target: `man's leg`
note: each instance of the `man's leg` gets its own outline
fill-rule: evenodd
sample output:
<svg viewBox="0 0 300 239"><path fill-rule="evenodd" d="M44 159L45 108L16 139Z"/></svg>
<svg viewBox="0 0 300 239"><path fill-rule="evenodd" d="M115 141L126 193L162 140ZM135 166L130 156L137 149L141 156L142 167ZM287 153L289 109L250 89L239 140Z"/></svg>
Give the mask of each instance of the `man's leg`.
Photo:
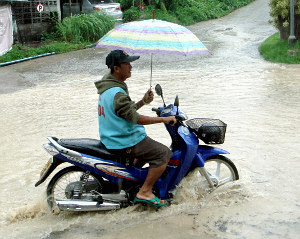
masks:
<svg viewBox="0 0 300 239"><path fill-rule="evenodd" d="M139 199L146 200L150 200L156 197L152 192L152 188L155 183L165 170L168 164L169 160L172 156L172 151L166 146L148 137L147 137L139 143L133 148L132 152L132 156L139 159L142 162L149 163L150 167L149 168L148 173L143 185L139 191L136 196Z"/></svg>
<svg viewBox="0 0 300 239"><path fill-rule="evenodd" d="M139 191L136 196L138 197L136 198L147 200L153 199L155 196L152 192L152 190L153 186L160 176L162 175L168 164L168 162L156 168L149 168L149 170L146 178L144 183Z"/></svg>

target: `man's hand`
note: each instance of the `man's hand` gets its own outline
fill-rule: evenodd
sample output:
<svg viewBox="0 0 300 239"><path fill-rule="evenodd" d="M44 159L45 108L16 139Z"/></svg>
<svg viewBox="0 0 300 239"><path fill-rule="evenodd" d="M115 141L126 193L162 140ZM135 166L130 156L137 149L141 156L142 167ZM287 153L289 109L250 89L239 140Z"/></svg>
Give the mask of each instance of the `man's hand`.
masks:
<svg viewBox="0 0 300 239"><path fill-rule="evenodd" d="M145 94L142 101L143 101L144 104L148 104L152 102L154 97L154 95L151 89L149 89Z"/></svg>
<svg viewBox="0 0 300 239"><path fill-rule="evenodd" d="M167 117L162 118L164 119L164 123L169 124L172 126L174 126L175 125L177 121L175 117L176 116L171 116Z"/></svg>

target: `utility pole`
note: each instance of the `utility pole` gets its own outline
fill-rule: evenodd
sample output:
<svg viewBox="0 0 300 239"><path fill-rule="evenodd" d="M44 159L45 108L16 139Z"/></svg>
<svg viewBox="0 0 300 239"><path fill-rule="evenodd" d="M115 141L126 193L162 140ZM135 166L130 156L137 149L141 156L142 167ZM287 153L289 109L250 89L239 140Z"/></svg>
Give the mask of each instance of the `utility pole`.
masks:
<svg viewBox="0 0 300 239"><path fill-rule="evenodd" d="M57 8L58 16L58 20L61 21L61 0L57 0Z"/></svg>
<svg viewBox="0 0 300 239"><path fill-rule="evenodd" d="M288 39L288 44L291 45L295 44L296 40L296 38L294 32L294 0L290 0L290 35Z"/></svg>

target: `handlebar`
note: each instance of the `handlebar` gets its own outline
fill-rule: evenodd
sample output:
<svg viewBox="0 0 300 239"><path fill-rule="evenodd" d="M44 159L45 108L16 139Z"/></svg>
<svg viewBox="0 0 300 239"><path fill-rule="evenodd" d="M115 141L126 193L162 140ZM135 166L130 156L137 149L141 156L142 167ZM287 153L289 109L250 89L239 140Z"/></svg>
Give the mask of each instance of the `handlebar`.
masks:
<svg viewBox="0 0 300 239"><path fill-rule="evenodd" d="M175 117L177 121L177 123L183 124L182 123L184 119L178 115L175 115ZM160 118L160 114L161 110L158 108L152 108L152 111L156 112L156 113ZM174 124L174 121L170 121L169 124L172 124L170 125Z"/></svg>
<svg viewBox="0 0 300 239"><path fill-rule="evenodd" d="M156 112L157 114L161 111L157 108L152 108L152 111Z"/></svg>

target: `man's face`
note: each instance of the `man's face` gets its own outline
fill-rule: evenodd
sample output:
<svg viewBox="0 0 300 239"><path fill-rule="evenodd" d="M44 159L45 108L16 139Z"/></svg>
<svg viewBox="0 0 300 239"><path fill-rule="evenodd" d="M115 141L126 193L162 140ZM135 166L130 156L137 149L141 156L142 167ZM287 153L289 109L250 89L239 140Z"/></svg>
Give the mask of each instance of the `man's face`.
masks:
<svg viewBox="0 0 300 239"><path fill-rule="evenodd" d="M128 78L131 77L131 70L132 68L131 64L126 62L127 63L121 63L120 66L116 66L115 68L115 72L118 79L122 81L124 81Z"/></svg>

